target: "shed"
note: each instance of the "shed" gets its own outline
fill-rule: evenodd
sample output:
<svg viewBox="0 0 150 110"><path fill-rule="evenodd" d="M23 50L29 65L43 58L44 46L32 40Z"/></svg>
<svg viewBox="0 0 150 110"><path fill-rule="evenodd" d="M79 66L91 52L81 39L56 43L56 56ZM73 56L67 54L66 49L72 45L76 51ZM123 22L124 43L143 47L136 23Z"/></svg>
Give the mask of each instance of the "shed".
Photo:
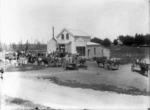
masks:
<svg viewBox="0 0 150 110"><path fill-rule="evenodd" d="M86 58L90 59L95 57L99 57L106 56L108 59L110 56L110 50L97 43L91 42L87 42L86 49Z"/></svg>

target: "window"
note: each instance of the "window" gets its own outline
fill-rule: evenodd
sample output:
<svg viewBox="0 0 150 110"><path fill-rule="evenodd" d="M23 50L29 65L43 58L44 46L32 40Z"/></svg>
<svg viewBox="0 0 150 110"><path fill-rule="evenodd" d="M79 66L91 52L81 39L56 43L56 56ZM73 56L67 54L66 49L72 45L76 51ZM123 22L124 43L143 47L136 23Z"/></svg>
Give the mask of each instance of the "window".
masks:
<svg viewBox="0 0 150 110"><path fill-rule="evenodd" d="M90 49L88 49L88 57L90 54Z"/></svg>
<svg viewBox="0 0 150 110"><path fill-rule="evenodd" d="M96 48L94 48L94 55L96 55Z"/></svg>
<svg viewBox="0 0 150 110"><path fill-rule="evenodd" d="M69 39L69 34L66 34L66 39Z"/></svg>
<svg viewBox="0 0 150 110"><path fill-rule="evenodd" d="M61 37L62 40L64 40L64 34L62 34Z"/></svg>
<svg viewBox="0 0 150 110"><path fill-rule="evenodd" d="M80 54L78 55L85 56L85 47L83 46L84 47L80 46L82 47L76 47L76 51Z"/></svg>

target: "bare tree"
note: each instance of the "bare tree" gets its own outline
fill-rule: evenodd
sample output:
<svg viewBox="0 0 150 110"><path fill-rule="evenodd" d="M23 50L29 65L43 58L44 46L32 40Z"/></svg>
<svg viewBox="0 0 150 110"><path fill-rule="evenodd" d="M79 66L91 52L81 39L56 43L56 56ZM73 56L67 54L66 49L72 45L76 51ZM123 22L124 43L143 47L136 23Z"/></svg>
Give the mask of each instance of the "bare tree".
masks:
<svg viewBox="0 0 150 110"><path fill-rule="evenodd" d="M18 48L21 52L23 50L23 46L22 41L21 39L18 43Z"/></svg>
<svg viewBox="0 0 150 110"><path fill-rule="evenodd" d="M13 44L11 45L13 49L16 49L17 45L15 43L11 43Z"/></svg>
<svg viewBox="0 0 150 110"><path fill-rule="evenodd" d="M25 51L26 53L29 48L29 44L30 45L27 39L25 46Z"/></svg>
<svg viewBox="0 0 150 110"><path fill-rule="evenodd" d="M37 41L36 44L36 50L40 50L41 46L41 42L37 40L35 41Z"/></svg>

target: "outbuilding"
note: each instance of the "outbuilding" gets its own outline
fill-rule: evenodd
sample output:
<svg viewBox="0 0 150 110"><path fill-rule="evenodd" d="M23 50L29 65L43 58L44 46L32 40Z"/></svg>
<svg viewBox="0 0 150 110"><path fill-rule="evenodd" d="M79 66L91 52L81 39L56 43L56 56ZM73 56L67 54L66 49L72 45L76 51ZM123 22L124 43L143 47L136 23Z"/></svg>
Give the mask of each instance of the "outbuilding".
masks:
<svg viewBox="0 0 150 110"><path fill-rule="evenodd" d="M52 38L47 44L47 52L50 53L55 52L57 48L57 41L54 37L54 26L52 29L53 33L53 37Z"/></svg>

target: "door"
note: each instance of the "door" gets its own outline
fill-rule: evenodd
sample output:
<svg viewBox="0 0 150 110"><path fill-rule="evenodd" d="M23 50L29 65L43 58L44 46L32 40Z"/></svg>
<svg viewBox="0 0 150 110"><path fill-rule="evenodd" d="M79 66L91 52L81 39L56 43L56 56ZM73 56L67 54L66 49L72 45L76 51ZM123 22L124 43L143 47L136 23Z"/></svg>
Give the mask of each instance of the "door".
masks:
<svg viewBox="0 0 150 110"><path fill-rule="evenodd" d="M62 52L65 52L65 45L64 44L60 44L59 46L59 50Z"/></svg>

